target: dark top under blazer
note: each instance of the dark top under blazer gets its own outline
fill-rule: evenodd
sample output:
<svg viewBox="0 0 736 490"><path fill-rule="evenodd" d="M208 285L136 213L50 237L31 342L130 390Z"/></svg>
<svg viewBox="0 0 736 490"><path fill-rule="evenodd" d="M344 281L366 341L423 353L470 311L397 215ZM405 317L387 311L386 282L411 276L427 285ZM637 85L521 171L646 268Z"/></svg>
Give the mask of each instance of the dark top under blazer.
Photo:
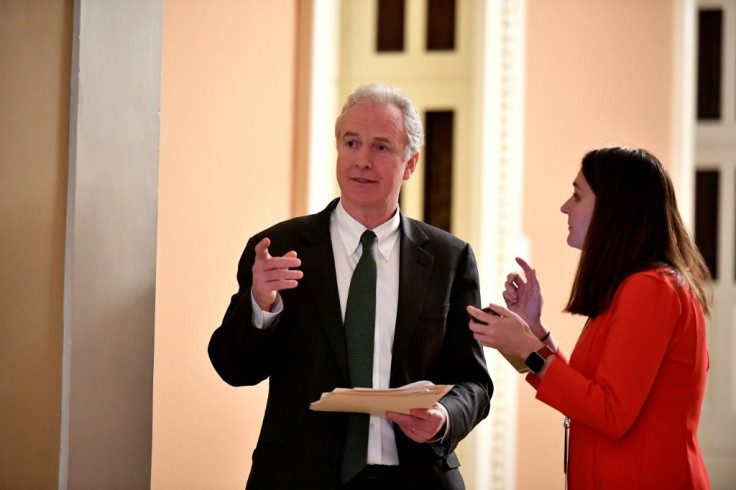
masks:
<svg viewBox="0 0 736 490"><path fill-rule="evenodd" d="M211 362L223 380L234 386L253 385L269 378L268 400L248 482L247 489L331 489L337 486L347 415L339 413L309 411L309 404L336 387L349 387L345 341L330 234L330 215L338 202L336 198L323 212L282 222L250 238L238 265L239 290L232 298L221 325L212 335L208 349ZM470 245L447 233L401 214L399 297L389 386L396 387L419 380L429 380L435 383L456 385L441 401L449 413L452 428L443 443L416 444L394 426L404 489L464 489L454 448L489 412L493 385L486 368L482 347L471 335L465 306L479 304L478 272ZM304 275L296 289L280 291L285 308L275 324L268 329L258 330L251 324L251 288L255 246L263 237L271 238L270 254L278 257L294 249L301 260ZM260 414L243 414L251 418Z"/></svg>

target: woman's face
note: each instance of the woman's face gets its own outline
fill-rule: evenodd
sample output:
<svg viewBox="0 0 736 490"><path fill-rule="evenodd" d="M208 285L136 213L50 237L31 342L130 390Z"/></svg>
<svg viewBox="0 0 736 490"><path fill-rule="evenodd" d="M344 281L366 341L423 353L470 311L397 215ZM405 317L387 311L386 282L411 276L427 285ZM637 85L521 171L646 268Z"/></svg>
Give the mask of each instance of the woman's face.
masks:
<svg viewBox="0 0 736 490"><path fill-rule="evenodd" d="M561 206L561 211L568 216L568 229L569 233L567 239L568 246L582 250L585 239L593 213L595 206L595 195L590 187L581 170L578 173L573 183L573 195Z"/></svg>

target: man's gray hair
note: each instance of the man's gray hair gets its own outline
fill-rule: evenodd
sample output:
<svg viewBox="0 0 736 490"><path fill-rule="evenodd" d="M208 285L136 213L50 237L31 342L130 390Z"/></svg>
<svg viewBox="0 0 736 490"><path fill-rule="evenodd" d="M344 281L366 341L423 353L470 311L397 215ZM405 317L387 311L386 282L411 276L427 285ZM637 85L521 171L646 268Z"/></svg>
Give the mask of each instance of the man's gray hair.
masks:
<svg viewBox="0 0 736 490"><path fill-rule="evenodd" d="M397 88L381 83L375 82L359 86L347 99L335 124L335 133L336 141L339 137L339 133L342 121L347 112L356 105L361 104L392 104L398 107L403 115L406 134L406 159L419 152L424 143L424 129L417 110L409 98Z"/></svg>

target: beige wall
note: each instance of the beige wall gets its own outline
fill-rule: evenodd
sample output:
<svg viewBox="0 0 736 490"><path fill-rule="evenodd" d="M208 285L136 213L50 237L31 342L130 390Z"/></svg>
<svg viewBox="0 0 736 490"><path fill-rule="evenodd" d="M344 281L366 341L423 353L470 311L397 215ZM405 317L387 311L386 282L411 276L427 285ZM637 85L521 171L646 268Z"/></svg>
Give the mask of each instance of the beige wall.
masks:
<svg viewBox="0 0 736 490"><path fill-rule="evenodd" d="M73 0L35 1L7 0L0 5L0 166L0 316L0 488L55 488L58 477L62 348L62 313L69 105L69 83Z"/></svg>
<svg viewBox="0 0 736 490"><path fill-rule="evenodd" d="M670 158L672 103L673 0L622 0L599 2L584 0L528 0L525 199L524 230L531 242L531 258L542 282L545 304L544 320L566 352L570 352L584 322L583 318L562 314L577 263L578 252L566 246L566 220L559 208L572 192L571 183L579 168L580 159L586 150L610 144L629 144L649 149L667 164ZM563 437L562 415L533 399L534 391L522 381L519 397L518 489L565 488L562 472Z"/></svg>
<svg viewBox="0 0 736 490"><path fill-rule="evenodd" d="M230 4L226 16L218 4L165 3L160 206L154 425L153 488L208 486L222 488L242 488L260 423L266 387L234 389L220 381L210 367L205 350L210 333L219 322L229 295L234 292L235 263L249 234L289 215L291 93L294 31L283 26L295 24L295 9L291 3L246 2ZM570 352L584 320L561 314L578 255L565 245L565 218L557 209L567 197L583 151L598 146L622 143L646 147L667 162L671 144L672 8L671 0L589 2L585 0L528 1L525 200L524 230L531 240L531 256L545 287L546 319L565 350ZM533 391L521 382L520 398L517 488L565 488L561 468L562 448L561 415L533 399ZM276 51L269 58L248 47L254 41ZM268 188L251 184L267 174L272 183Z"/></svg>
<svg viewBox="0 0 736 490"><path fill-rule="evenodd" d="M243 488L264 405L266 386L234 389L220 380L209 365L205 347L235 288L235 267L248 235L290 214L296 1L224 0L205 2L191 1L164 2L163 68L152 473L152 488ZM58 471L64 228L72 0L2 1L0 99L0 163L0 325L3 333L0 351L0 487L55 488ZM545 319L566 351L572 349L583 320L558 313L563 307L578 255L565 245L565 217L556 210L568 194L584 150L605 144L624 143L647 147L667 163L671 146L672 0L622 0L599 2L584 0L528 0L525 230L531 241L531 256L545 287ZM521 382L518 489L563 488L561 470L562 439L561 416L533 399L533 391Z"/></svg>
<svg viewBox="0 0 736 490"><path fill-rule="evenodd" d="M164 2L163 63L154 396L152 488L168 489L243 488L265 405L266 386L231 388L218 377L207 358L207 344L237 286L235 279L237 262L249 236L275 222L290 217L296 10L296 1L222 0Z"/></svg>

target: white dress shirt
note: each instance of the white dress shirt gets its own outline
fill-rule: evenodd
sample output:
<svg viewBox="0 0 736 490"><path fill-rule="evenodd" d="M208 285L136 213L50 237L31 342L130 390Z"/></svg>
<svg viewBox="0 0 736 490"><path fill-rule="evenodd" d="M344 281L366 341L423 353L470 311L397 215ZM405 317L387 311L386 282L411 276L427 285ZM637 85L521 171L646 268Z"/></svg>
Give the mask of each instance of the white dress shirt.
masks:
<svg viewBox="0 0 736 490"><path fill-rule="evenodd" d="M372 249L377 267L376 322L374 334L373 369L373 388L389 388L392 351L398 303L400 254L399 237L400 216L397 208L392 218L372 230L377 235L377 244ZM366 228L346 212L340 201L331 215L330 229L340 303L343 321L347 302L349 287L353 272L362 254L360 237ZM399 462L392 422L382 417L370 416L367 464L397 465Z"/></svg>
<svg viewBox="0 0 736 490"><path fill-rule="evenodd" d="M385 389L389 387L393 344L398 304L400 252L400 215L398 208L391 219L372 230L377 235L377 245L372 248L377 268L376 319L374 338L373 367L373 388ZM346 212L340 201L330 216L330 230L342 319L344 319L350 283L353 272L362 254L360 237L366 228ZM383 417L370 416L367 464L398 465L399 461L392 422ZM283 309L283 303L279 294L270 312L265 312L260 309L251 294L253 325L257 328L269 328ZM449 428L449 417L447 421L445 436Z"/></svg>

